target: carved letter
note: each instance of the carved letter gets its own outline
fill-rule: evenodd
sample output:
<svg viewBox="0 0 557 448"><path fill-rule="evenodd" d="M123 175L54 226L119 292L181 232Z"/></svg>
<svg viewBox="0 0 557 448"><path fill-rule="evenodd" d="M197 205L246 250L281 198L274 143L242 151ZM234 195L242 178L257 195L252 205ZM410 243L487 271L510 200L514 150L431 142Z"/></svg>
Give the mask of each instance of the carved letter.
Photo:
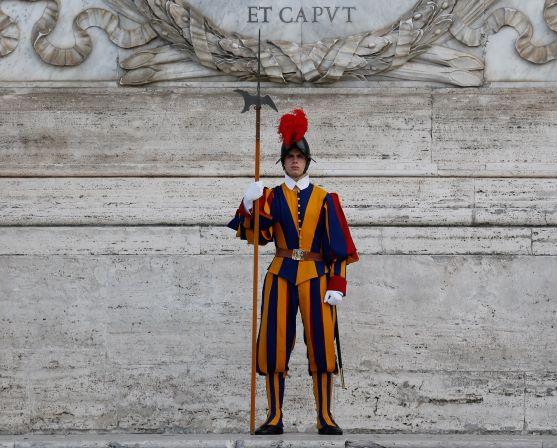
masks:
<svg viewBox="0 0 557 448"><path fill-rule="evenodd" d="M347 23L351 23L352 22L351 17L351 9L356 10L356 7L344 7L341 9L346 10L347 10Z"/></svg>
<svg viewBox="0 0 557 448"><path fill-rule="evenodd" d="M326 9L331 23L332 23L340 7L336 6L334 12L332 16L331 13L330 7L325 7L325 9Z"/></svg>
<svg viewBox="0 0 557 448"><path fill-rule="evenodd" d="M272 10L272 7L260 7L260 9L264 11L264 18L263 23L268 23L268 17L267 12L270 10Z"/></svg>
<svg viewBox="0 0 557 448"><path fill-rule="evenodd" d="M258 22L257 11L252 11L252 9L256 9L254 10L260 9L256 6L249 6L248 9L248 15L249 15L248 19L248 23L256 23ZM256 18L255 19L255 20L252 19Z"/></svg>
<svg viewBox="0 0 557 448"><path fill-rule="evenodd" d="M307 20L304 12L303 7L301 7L296 20L297 24L299 22L300 18L303 18L303 21L304 23L308 21Z"/></svg>
<svg viewBox="0 0 557 448"><path fill-rule="evenodd" d="M317 17L320 17L323 13L323 8L318 6L314 6L316 7L313 7L313 23L314 23L318 22Z"/></svg>
<svg viewBox="0 0 557 448"><path fill-rule="evenodd" d="M290 12L292 12L292 8L290 7L285 7L280 10L279 15L280 20L285 23L291 23L293 22L293 18L292 18L288 21L284 19L283 12L286 10L290 10Z"/></svg>

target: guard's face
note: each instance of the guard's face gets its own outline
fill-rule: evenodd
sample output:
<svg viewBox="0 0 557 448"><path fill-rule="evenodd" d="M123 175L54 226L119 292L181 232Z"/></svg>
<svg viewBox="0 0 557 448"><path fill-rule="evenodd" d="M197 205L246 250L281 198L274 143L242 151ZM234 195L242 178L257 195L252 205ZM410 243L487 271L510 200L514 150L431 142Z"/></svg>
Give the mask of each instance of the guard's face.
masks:
<svg viewBox="0 0 557 448"><path fill-rule="evenodd" d="M307 161L304 155L297 149L291 149L288 154L285 158L284 163L284 169L287 175L294 179L301 177L304 173L304 171Z"/></svg>

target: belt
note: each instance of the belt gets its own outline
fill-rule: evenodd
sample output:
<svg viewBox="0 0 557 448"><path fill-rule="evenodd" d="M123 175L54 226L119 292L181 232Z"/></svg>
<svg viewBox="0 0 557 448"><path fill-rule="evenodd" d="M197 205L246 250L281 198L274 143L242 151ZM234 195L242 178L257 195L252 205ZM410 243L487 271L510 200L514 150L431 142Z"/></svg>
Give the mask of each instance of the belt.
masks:
<svg viewBox="0 0 557 448"><path fill-rule="evenodd" d="M303 261L323 261L323 257L321 253L311 252L300 249L288 249L276 248L276 256L290 258L294 260Z"/></svg>

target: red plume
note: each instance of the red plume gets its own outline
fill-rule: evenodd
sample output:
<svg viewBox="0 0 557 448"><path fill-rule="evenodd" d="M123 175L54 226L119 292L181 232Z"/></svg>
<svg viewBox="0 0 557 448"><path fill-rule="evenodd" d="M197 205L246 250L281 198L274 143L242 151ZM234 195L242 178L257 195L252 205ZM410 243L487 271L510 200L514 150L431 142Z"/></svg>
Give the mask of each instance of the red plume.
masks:
<svg viewBox="0 0 557 448"><path fill-rule="evenodd" d="M284 144L288 147L293 143L301 140L304 136L308 129L308 121L303 109L295 109L291 112L283 115L280 120L278 131Z"/></svg>

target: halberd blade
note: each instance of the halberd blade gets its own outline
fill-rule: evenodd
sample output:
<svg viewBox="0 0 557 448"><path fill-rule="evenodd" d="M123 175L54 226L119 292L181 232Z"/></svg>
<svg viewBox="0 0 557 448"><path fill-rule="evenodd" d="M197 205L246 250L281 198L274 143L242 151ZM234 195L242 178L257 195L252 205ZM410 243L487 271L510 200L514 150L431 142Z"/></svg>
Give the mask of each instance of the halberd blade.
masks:
<svg viewBox="0 0 557 448"><path fill-rule="evenodd" d="M256 106L258 105L257 96L253 95L246 91L239 89L235 89L234 92L236 92L240 94L244 99L244 107L241 113L244 113L248 111L251 107L252 106Z"/></svg>
<svg viewBox="0 0 557 448"><path fill-rule="evenodd" d="M261 104L265 104L269 106L277 112L278 112L278 110L275 104L272 99L269 95L267 95L261 99Z"/></svg>

